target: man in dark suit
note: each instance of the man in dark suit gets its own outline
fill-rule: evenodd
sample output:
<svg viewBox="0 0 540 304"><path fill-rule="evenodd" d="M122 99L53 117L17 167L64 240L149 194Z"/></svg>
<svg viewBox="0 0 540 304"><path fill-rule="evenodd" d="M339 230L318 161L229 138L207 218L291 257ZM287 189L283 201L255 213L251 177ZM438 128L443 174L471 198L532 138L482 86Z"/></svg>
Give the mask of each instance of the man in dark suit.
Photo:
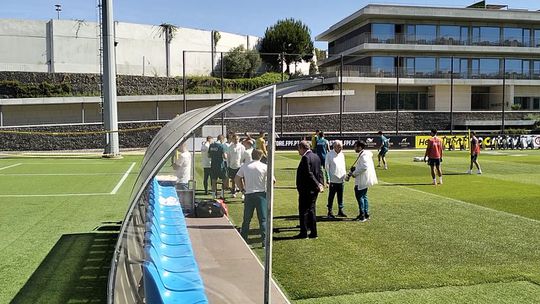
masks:
<svg viewBox="0 0 540 304"><path fill-rule="evenodd" d="M318 194L324 190L323 183L323 177L321 169L321 163L318 156L310 150L310 143L307 141L301 141L298 145L298 152L302 157L297 170L296 185L299 196L299 210L300 232L295 238L299 238L304 239L308 237L308 228L310 231L309 238L317 238L316 217L316 202Z"/></svg>

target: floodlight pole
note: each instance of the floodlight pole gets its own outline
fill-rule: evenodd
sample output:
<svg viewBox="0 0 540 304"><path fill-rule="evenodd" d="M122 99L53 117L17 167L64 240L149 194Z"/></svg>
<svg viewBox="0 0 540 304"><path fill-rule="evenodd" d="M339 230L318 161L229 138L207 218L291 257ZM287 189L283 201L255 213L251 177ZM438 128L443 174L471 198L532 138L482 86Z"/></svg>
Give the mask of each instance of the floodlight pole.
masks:
<svg viewBox="0 0 540 304"><path fill-rule="evenodd" d="M185 49L182 53L182 81L183 91L182 89L183 95L183 113L186 113L187 111L187 107L186 88L187 83L186 80L186 53Z"/></svg>
<svg viewBox="0 0 540 304"><path fill-rule="evenodd" d="M103 67L104 65L103 79L104 121L104 127L107 132L106 139L106 144L104 156L109 157L117 157L120 155L119 150L118 123L117 110L116 75L115 48L114 36L113 31L114 27L113 14L113 0L102 0L102 17L103 57Z"/></svg>
<svg viewBox="0 0 540 304"><path fill-rule="evenodd" d="M503 62L502 75L503 79L502 80L502 107L501 126L501 134L504 134L505 130L505 92L506 83L505 70L505 63L506 59L504 58L503 57Z"/></svg>
<svg viewBox="0 0 540 304"><path fill-rule="evenodd" d="M400 56L397 56L397 60L396 77L396 88L397 92L396 105L395 125L396 131L396 135L399 134L399 110L400 92L399 88L400 72Z"/></svg>
<svg viewBox="0 0 540 304"><path fill-rule="evenodd" d="M266 186L267 190L266 194L267 204L266 238L265 241L265 257L264 290L264 304L268 304L271 303L271 293L272 271L272 249L273 227L273 208L274 186L273 180L274 174L275 137L275 114L276 92L276 85L274 85L269 93L271 99L270 116L270 127L268 139L267 175L267 184Z"/></svg>
<svg viewBox="0 0 540 304"><path fill-rule="evenodd" d="M224 103L224 71L223 56L223 52L220 52L221 72L220 78L221 86L221 103ZM225 135L224 120L225 114L223 111L221 114L221 122L222 134Z"/></svg>
<svg viewBox="0 0 540 304"><path fill-rule="evenodd" d="M451 65L450 84L450 133L453 134L454 125L453 112L453 101L454 81L454 58L452 55L451 60Z"/></svg>
<svg viewBox="0 0 540 304"><path fill-rule="evenodd" d="M55 9L57 13L57 20L61 19L60 18L60 12L62 11L61 4L55 4L54 7L55 5Z"/></svg>
<svg viewBox="0 0 540 304"><path fill-rule="evenodd" d="M342 122L343 110L343 77L344 63L344 59L343 54L341 54L340 63L340 84L339 111L339 133L341 137L343 134Z"/></svg>
<svg viewBox="0 0 540 304"><path fill-rule="evenodd" d="M284 130L283 121L284 120L283 117L284 113L283 106L283 99L284 99L283 95L281 95L280 100L280 136L283 137L283 128ZM281 82L284 82L283 64L282 62L281 77ZM284 53L282 53L282 58L284 58ZM282 61L283 63L283 60Z"/></svg>

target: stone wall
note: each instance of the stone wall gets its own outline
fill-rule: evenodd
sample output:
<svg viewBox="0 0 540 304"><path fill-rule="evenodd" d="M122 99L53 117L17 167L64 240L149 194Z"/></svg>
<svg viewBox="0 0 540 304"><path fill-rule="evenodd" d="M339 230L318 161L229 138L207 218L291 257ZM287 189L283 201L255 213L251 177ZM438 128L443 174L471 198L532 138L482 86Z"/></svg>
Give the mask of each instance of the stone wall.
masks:
<svg viewBox="0 0 540 304"><path fill-rule="evenodd" d="M77 96L99 96L101 79L99 74L61 73L16 72L8 72L4 71L0 73L0 81L17 81L23 84L29 84L38 85L45 82L52 84L67 84L71 87L72 95ZM134 95L157 95L180 94L182 91L182 78L157 77L117 75L117 92L119 96ZM0 98L11 98L11 92L6 91L2 91L2 86L0 86Z"/></svg>
<svg viewBox="0 0 540 304"><path fill-rule="evenodd" d="M0 129L0 150L7 151L22 151L35 150L40 151L57 150L102 149L104 145L104 134L98 134L61 136L45 135L39 132L55 132L59 133L72 132L96 132L103 129L102 125L74 125L72 126L40 127L9 129ZM379 113L359 113L343 115L343 132L370 132L374 134L379 130L390 131L395 131L395 113L383 112ZM327 132L339 132L339 115L318 115L316 116L298 116L284 117L283 131L301 134L310 133L317 129ZM424 131L433 128L440 130L450 130L449 113L445 112L400 112L400 130L411 131ZM119 129L149 128L145 130L120 133L120 148L132 148L147 147L154 136L159 130L154 127L163 125L163 123L123 123L119 124ZM264 128L265 132L270 121L260 118L258 119L226 119L227 130L242 133L246 132L257 133ZM454 113L454 121L467 119L482 120L500 120L502 114L498 112L488 113L482 112L480 113ZM529 113L521 112L508 112L505 118L509 120L523 119ZM11 134L3 131L13 131L36 132L31 134ZM276 130L278 134L281 130L280 119L279 115L276 119ZM220 124L221 119L214 119L211 124Z"/></svg>
<svg viewBox="0 0 540 304"><path fill-rule="evenodd" d="M89 134L68 134L71 132L98 132L104 129L102 125L75 125L71 126L38 127L9 129L0 129L0 150L7 151L41 151L64 150L101 149L105 147L105 136L99 133ZM156 126L162 126L164 123L121 123L118 128L126 130L147 127L150 129L145 130L119 133L119 142L120 148L130 148L147 147L152 139L159 130ZM5 133L11 131L26 132L24 133ZM43 134L52 132L59 133L55 135ZM69 133L66 135L59 135L63 133Z"/></svg>

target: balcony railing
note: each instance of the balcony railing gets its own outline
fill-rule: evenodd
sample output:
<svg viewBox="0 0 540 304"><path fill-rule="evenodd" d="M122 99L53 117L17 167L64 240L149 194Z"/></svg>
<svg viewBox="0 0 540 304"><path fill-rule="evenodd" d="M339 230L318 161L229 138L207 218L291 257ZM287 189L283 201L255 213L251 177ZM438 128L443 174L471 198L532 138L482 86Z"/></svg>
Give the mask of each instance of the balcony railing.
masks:
<svg viewBox="0 0 540 304"><path fill-rule="evenodd" d="M385 69L375 68L370 66L356 65L344 65L343 70L343 77L364 77L387 78L396 78L398 69L397 68ZM451 79L451 71L415 71L414 69L403 67L405 68L399 68L399 78L419 78L442 79ZM503 73L498 71L488 72L478 72L469 71L465 72L454 72L452 76L456 79L503 79ZM505 79L528 80L540 80L540 70L535 70L530 73L524 73L508 72L504 73ZM340 77L340 66L331 66L322 69L321 74L326 77Z"/></svg>
<svg viewBox="0 0 540 304"><path fill-rule="evenodd" d="M354 37L348 39L329 48L329 54L334 55L365 43L392 44L430 45L455 45L478 46L498 46L521 47L530 47L531 45L529 41L520 41L515 39L507 38L500 40L491 41L485 40L483 41L475 37L471 39L468 38L462 39L455 37L441 37L414 35L403 34L387 35L378 35L370 32L366 32ZM540 45L536 45L535 47L540 47Z"/></svg>

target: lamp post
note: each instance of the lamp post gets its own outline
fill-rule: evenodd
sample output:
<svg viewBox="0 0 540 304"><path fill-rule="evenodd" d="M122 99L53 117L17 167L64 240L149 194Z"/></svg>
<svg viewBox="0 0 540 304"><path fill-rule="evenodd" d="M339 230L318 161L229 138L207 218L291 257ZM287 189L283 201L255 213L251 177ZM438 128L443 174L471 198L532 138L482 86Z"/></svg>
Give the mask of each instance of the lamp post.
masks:
<svg viewBox="0 0 540 304"><path fill-rule="evenodd" d="M61 4L55 4L54 7L55 5L55 9L57 13L57 18L59 21L60 12L62 11Z"/></svg>

